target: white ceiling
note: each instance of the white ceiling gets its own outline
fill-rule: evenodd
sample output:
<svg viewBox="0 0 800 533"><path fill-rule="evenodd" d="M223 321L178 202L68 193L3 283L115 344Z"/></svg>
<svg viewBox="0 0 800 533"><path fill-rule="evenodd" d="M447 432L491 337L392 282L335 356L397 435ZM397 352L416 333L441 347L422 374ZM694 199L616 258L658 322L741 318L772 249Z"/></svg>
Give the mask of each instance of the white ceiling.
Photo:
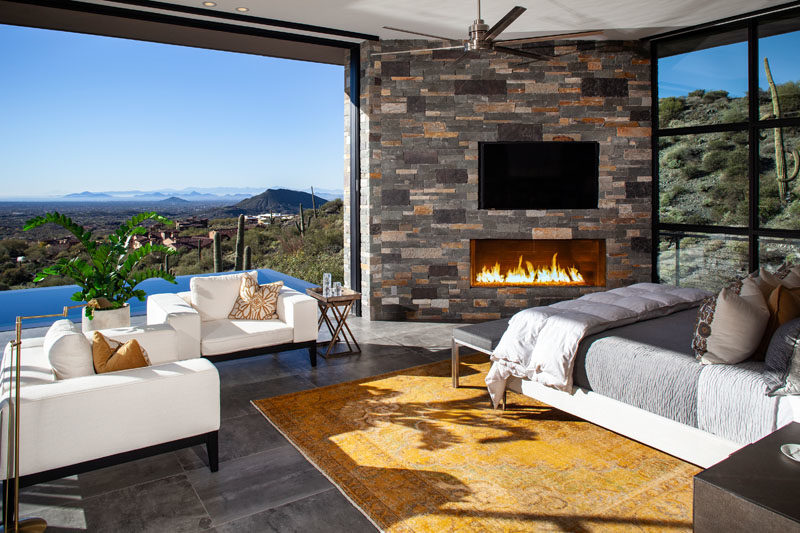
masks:
<svg viewBox="0 0 800 533"><path fill-rule="evenodd" d="M636 39L667 31L674 30L784 4L785 0L496 0L482 0L482 18L491 26L515 5L525 6L528 10L505 31L501 38L513 38L598 29L606 30L605 37L612 39ZM315 25L376 35L385 39L414 38L404 34L382 28L394 26L456 39L466 38L467 27L476 16L476 0L299 0L289 1L267 0L216 0L217 7L205 8L200 0L159 0L165 3L208 9L211 14L217 11L241 14L236 11L237 6L249 8L246 15ZM85 0L94 3L115 4L108 0Z"/></svg>

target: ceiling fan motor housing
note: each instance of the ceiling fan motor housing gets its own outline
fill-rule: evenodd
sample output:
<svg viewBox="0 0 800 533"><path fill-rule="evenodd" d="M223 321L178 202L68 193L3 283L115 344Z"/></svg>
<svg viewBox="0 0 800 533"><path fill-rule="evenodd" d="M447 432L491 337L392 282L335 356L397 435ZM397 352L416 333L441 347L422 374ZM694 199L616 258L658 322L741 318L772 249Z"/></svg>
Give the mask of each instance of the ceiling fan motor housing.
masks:
<svg viewBox="0 0 800 533"><path fill-rule="evenodd" d="M485 37L490 27L481 19L477 19L469 26L469 39L465 44L465 51L483 50L492 48L492 43L486 40Z"/></svg>

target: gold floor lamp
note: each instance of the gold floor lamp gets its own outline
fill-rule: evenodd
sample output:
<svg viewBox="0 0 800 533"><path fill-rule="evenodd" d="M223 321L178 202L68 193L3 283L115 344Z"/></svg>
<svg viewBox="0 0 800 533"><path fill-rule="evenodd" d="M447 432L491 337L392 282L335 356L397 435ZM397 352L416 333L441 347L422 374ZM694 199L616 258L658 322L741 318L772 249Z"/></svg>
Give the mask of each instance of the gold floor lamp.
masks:
<svg viewBox="0 0 800 533"><path fill-rule="evenodd" d="M3 506L5 518L3 527L0 527L0 532L13 532L36 533L46 531L47 523L44 519L36 518L19 519L19 472L21 401L20 386L22 321L30 319L61 317L67 317L70 309L84 306L84 304L74 306L64 306L62 313L54 314L16 317L16 339L11 344L9 367L9 386L8 403L9 407L8 436L7 446L11 447L11 452L6 455L6 489L3 495ZM13 501L11 501L10 493L13 493Z"/></svg>

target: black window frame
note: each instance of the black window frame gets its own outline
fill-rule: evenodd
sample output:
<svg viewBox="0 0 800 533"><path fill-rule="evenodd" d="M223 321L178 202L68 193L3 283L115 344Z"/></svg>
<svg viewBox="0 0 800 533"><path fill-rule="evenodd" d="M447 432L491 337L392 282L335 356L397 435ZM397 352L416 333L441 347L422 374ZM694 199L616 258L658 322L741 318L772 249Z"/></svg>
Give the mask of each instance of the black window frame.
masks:
<svg viewBox="0 0 800 533"><path fill-rule="evenodd" d="M800 127L800 117L761 120L759 116L759 78L758 25L800 17L800 7L792 7L779 12L755 13L728 23L716 23L694 30L685 31L651 38L651 110L652 132L651 138L652 158L652 280L659 282L658 268L659 244L662 233L699 235L730 235L743 236L748 239L748 268L751 273L759 268L759 237L800 239L800 230L765 228L760 227L759 212L759 167L758 132L766 128L785 127ZM663 137L682 135L737 132L747 132L749 153L747 178L749 186L748 205L749 213L747 226L730 226L695 224L662 223L660 219L659 140ZM659 47L736 30L746 30L747 36L748 116L746 122L692 126L673 128L661 128L659 122L658 71ZM800 32L800 19L795 30Z"/></svg>

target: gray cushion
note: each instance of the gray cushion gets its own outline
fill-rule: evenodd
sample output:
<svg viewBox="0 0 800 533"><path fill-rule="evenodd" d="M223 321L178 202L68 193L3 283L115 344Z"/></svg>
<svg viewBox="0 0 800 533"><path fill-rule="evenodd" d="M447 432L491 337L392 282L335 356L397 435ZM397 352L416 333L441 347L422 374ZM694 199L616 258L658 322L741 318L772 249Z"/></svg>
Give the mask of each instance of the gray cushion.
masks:
<svg viewBox="0 0 800 533"><path fill-rule="evenodd" d="M777 329L772 338L766 353L763 377L767 387L767 394L774 396L800 394L800 344L798 340L800 336L800 318L785 323Z"/></svg>
<svg viewBox="0 0 800 533"><path fill-rule="evenodd" d="M453 330L453 339L459 343L468 344L488 353L493 351L508 326L509 318L496 320L481 323L458 327Z"/></svg>

